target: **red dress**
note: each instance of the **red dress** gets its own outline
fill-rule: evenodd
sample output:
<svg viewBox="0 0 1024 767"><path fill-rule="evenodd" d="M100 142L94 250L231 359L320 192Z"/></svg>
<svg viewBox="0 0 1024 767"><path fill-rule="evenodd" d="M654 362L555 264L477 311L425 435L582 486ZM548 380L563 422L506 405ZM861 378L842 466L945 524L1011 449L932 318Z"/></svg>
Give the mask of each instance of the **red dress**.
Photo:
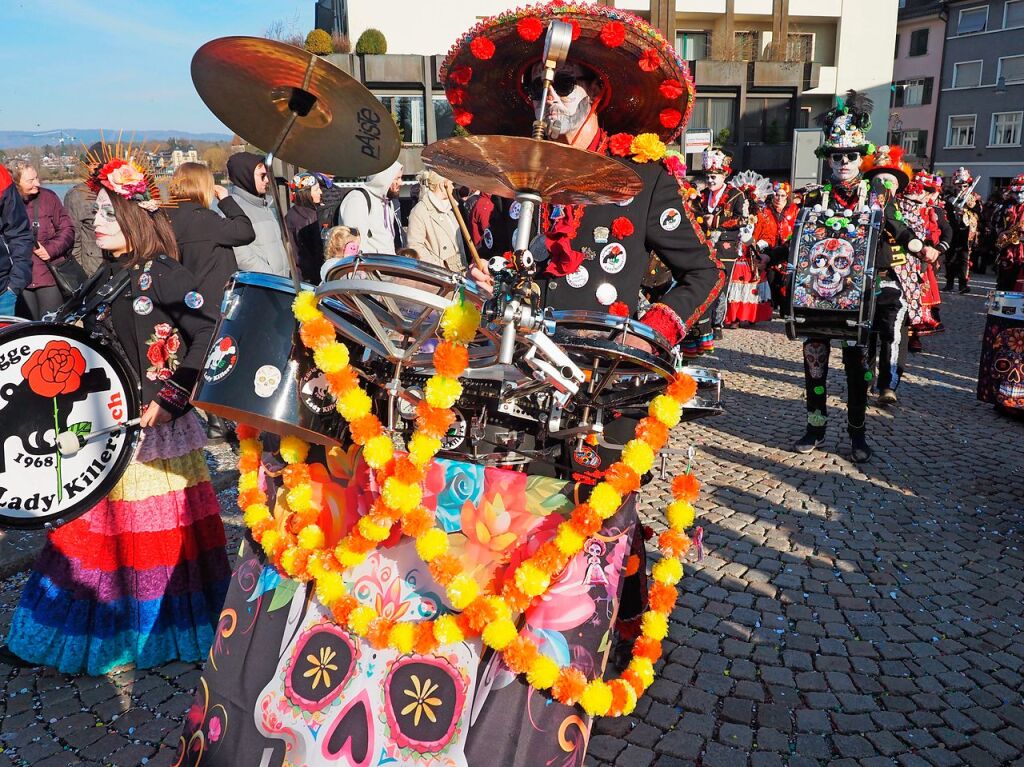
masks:
<svg viewBox="0 0 1024 767"><path fill-rule="evenodd" d="M766 268L762 266L760 256L750 242L746 243L741 242L738 256L732 267L727 294L727 309L724 323L727 325L735 323L751 323L770 321L772 317L771 291L767 280L768 274ZM757 227L764 212L763 210L758 213L752 241L757 242Z"/></svg>

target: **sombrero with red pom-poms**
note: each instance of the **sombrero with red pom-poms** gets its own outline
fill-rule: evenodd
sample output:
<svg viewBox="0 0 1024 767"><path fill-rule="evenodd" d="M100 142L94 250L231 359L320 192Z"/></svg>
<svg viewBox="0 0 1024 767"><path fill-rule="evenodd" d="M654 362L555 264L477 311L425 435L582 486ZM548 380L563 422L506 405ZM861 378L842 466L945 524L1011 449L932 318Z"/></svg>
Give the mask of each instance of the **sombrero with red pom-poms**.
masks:
<svg viewBox="0 0 1024 767"><path fill-rule="evenodd" d="M473 134L529 135L535 114L523 85L526 70L541 61L547 27L552 20L565 21L573 26L573 39L567 59L597 73L606 87L599 109L602 128L611 133L654 133L667 143L679 135L689 119L695 98L695 88L687 66L660 32L643 19L620 9L583 3L553 2L521 8L483 20L458 40L443 63L440 75L457 123Z"/></svg>

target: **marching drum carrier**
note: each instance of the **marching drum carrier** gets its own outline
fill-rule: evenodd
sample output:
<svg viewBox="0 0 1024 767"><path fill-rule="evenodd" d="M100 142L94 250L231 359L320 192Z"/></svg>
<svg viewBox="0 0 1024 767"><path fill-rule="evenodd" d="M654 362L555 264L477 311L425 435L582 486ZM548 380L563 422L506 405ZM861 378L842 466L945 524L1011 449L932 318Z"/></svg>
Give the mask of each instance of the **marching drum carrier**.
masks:
<svg viewBox="0 0 1024 767"><path fill-rule="evenodd" d="M801 209L791 244L789 265L791 298L788 314L785 318L787 334L790 338L833 338L866 344L870 332L875 302L875 257L883 222L882 210L874 209L835 211L817 207Z"/></svg>

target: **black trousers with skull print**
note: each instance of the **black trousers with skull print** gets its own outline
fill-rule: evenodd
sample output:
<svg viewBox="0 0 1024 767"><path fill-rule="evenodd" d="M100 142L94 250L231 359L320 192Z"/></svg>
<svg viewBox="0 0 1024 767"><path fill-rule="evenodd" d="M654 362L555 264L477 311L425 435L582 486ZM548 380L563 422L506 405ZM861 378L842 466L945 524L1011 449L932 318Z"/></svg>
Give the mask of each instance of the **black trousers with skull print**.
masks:
<svg viewBox="0 0 1024 767"><path fill-rule="evenodd" d="M827 417L827 377L831 345L829 339L806 339L803 347L806 399L808 415L808 430L819 435L824 434ZM848 431L852 434L864 434L867 393L870 375L869 360L866 347L861 345L846 345L842 345L842 357L848 386Z"/></svg>

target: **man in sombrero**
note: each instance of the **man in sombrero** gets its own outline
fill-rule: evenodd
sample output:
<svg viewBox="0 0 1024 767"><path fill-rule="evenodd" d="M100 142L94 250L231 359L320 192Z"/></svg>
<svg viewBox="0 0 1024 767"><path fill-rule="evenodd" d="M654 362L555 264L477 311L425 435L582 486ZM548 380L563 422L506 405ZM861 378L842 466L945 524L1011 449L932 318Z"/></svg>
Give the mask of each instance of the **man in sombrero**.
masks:
<svg viewBox="0 0 1024 767"><path fill-rule="evenodd" d="M545 34L552 20L570 23L573 37L566 61L557 68L547 102L547 138L621 160L634 169L644 183L642 193L617 205L540 205L539 238L530 249L539 262L536 277L543 306L637 317L676 346L706 311L724 285L721 268L690 210L690 198L682 190L686 169L681 155L665 146L680 134L692 109L696 91L686 65L660 33L637 16L605 6L554 3L517 9L480 22L456 42L439 72L457 123L471 133L529 136L540 111L543 88L542 58ZM590 719L580 708L545 700L517 677L480 694L476 705L483 718L501 710L507 731L470 732L466 757L503 765L582 764ZM625 649L635 636L646 599L643 535L634 510L629 514L634 568L607 605ZM607 447L567 444L552 470L577 482L575 493L584 493L619 456ZM512 231L519 225L520 205L498 204L482 239L498 254L512 249ZM671 272L674 284L641 314L638 307L642 282L653 252ZM583 648L589 677L600 677L615 636L594 654ZM607 441L622 445L632 433L633 424L620 419L606 426ZM558 733L570 720L586 728L573 743ZM523 706L529 709L530 726L519 727L514 711ZM490 275L473 268L472 275L480 284L490 284ZM533 463L531 473L542 471Z"/></svg>

